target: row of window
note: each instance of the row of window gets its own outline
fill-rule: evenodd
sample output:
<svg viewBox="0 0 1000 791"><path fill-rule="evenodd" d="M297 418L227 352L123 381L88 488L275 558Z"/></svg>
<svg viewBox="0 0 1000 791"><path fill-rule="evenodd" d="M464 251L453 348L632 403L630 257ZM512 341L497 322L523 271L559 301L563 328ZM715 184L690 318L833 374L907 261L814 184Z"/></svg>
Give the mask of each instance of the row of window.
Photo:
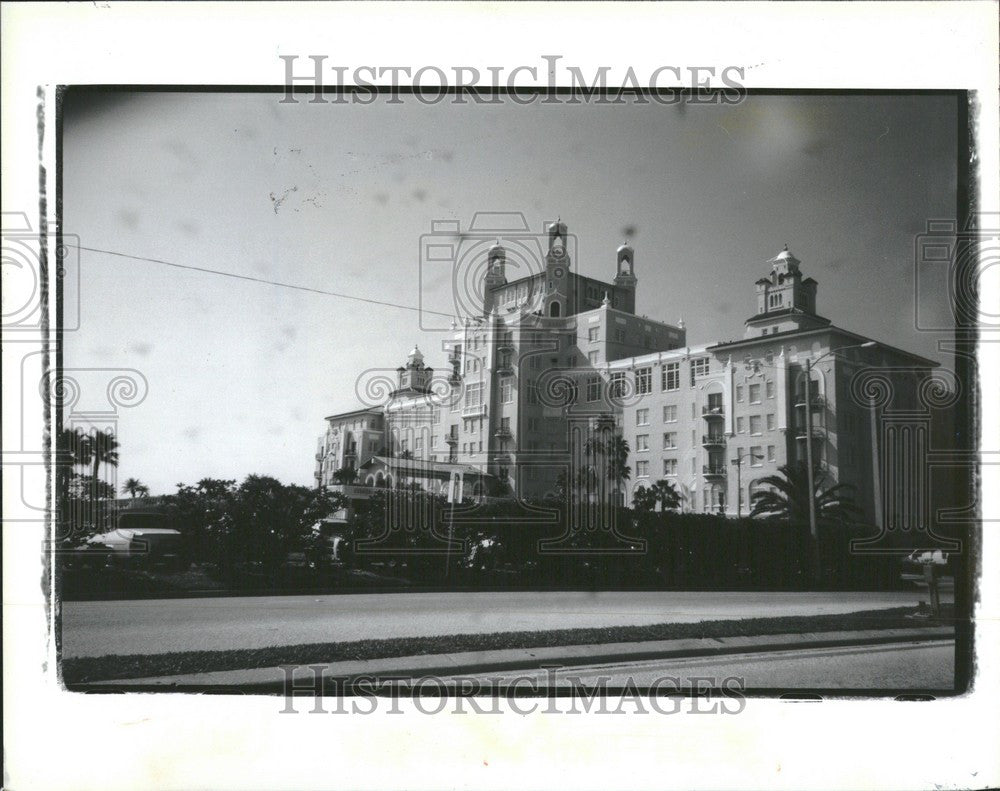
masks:
<svg viewBox="0 0 1000 791"><path fill-rule="evenodd" d="M762 467L765 461L773 463L776 459L776 445L752 446L749 451L750 455L749 467ZM679 463L678 458L662 458L662 475L666 477L676 477L679 473ZM636 478L649 478L651 460L637 460L636 465ZM690 474L693 476L697 474L697 460L693 458L690 461ZM741 448L738 452L740 458L747 455Z"/></svg>

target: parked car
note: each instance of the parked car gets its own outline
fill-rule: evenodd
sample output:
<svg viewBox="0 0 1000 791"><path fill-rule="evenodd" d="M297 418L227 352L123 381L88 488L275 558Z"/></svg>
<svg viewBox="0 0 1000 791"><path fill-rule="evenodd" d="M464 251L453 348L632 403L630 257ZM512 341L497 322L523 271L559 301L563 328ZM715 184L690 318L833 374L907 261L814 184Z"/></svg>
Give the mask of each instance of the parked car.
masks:
<svg viewBox="0 0 1000 791"><path fill-rule="evenodd" d="M954 576L954 556L942 550L915 550L903 558L901 562L903 579L912 582L923 582L925 578L925 568L930 567L936 577Z"/></svg>
<svg viewBox="0 0 1000 791"><path fill-rule="evenodd" d="M150 570L157 569L173 571L183 571L189 568L191 562L183 543L183 538L179 530L168 528L144 528L140 529L119 529L90 538L90 545L109 547L112 562L124 568Z"/></svg>

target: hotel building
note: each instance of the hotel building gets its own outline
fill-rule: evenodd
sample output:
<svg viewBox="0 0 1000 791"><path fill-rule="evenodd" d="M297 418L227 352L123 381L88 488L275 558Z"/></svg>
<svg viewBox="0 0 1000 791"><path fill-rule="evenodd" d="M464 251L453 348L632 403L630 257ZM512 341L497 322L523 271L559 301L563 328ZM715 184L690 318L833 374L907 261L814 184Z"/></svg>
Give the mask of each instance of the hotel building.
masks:
<svg viewBox="0 0 1000 791"><path fill-rule="evenodd" d="M931 428L929 415L912 430L886 434L886 414L916 416L927 413L927 386L935 362L839 328L816 312L817 282L801 273L799 261L786 248L768 262L771 270L755 282L756 312L746 320L744 338L688 346L685 327L635 315L636 276L634 251L627 242L616 250L614 279L608 283L574 273L567 250L567 226L558 220L547 227L544 269L511 282L506 279L506 249L498 242L485 253L481 314L453 327L443 372L427 367L420 349L413 348L383 404L329 417L316 457L316 485L335 488L334 471L348 465L358 469L360 486L395 486L403 479L440 492L454 469L474 482L469 494L539 497L554 493L588 469L601 484L589 496L616 496L630 504L633 490L662 479L673 482L684 497L684 510L746 515L753 490L782 464L805 459L809 449L830 480L856 485L859 503L871 518L876 508L875 468L889 485L902 474L891 459L916 459L927 450ZM601 450L614 433L628 441L631 475L619 494L606 481L607 460ZM807 443L807 409L811 414L811 443ZM887 496L883 511L892 516L892 498Z"/></svg>

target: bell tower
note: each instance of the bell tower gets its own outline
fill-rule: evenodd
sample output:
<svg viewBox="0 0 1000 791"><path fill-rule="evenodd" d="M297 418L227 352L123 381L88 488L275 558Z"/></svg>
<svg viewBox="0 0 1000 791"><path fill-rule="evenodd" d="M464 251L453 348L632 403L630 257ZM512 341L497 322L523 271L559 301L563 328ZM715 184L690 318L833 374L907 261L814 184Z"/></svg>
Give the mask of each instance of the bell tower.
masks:
<svg viewBox="0 0 1000 791"><path fill-rule="evenodd" d="M637 281L634 270L634 250L627 240L617 249L617 269L614 281L616 292L621 300L621 309L631 313L635 313L635 296Z"/></svg>
<svg viewBox="0 0 1000 791"><path fill-rule="evenodd" d="M498 238L496 243L489 248L487 255L487 270L484 280L483 309L483 315L487 315L493 310L495 303L493 290L507 283L505 275L506 251Z"/></svg>
<svg viewBox="0 0 1000 791"><path fill-rule="evenodd" d="M569 274L570 260L567 250L567 226L559 219L547 227L548 247L546 258L546 281L544 304L544 315L555 318L567 316L569 301Z"/></svg>

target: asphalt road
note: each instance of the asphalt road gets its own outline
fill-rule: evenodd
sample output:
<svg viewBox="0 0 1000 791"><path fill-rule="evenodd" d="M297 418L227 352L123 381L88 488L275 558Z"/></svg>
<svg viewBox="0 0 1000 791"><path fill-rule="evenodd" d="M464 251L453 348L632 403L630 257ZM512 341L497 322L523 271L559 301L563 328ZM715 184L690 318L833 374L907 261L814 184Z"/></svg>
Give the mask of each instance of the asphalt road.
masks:
<svg viewBox="0 0 1000 791"><path fill-rule="evenodd" d="M742 689L920 689L948 691L954 687L954 641L928 641L924 642L744 654L700 658L661 660L581 666L551 671L526 671L494 672L472 677L509 683L516 679L533 679L518 681L518 688L529 688L533 683L545 688L554 680L558 686L574 685L592 687L605 682L609 688L625 688L630 679L638 689L657 688L667 691L696 685L695 679L708 677L717 680L714 685L725 688L724 679L737 677L743 679Z"/></svg>
<svg viewBox="0 0 1000 791"><path fill-rule="evenodd" d="M232 649L398 637L626 625L838 613L914 605L923 595L917 590L897 592L773 593L751 592L527 592L407 593L307 596L200 598L112 601L68 601L62 603L62 648L64 657L165 653L179 651Z"/></svg>

